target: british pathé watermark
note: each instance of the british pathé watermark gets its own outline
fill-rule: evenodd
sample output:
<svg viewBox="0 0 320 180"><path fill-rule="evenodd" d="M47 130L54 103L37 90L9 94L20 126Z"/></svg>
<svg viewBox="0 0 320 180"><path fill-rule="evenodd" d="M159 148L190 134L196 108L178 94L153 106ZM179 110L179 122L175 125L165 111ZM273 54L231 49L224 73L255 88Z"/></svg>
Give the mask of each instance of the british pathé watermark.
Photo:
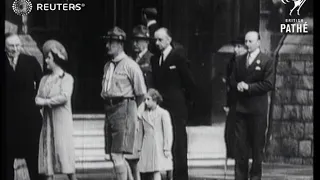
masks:
<svg viewBox="0 0 320 180"><path fill-rule="evenodd" d="M294 18L296 19L285 19L285 23L281 23L280 26L280 32L283 33L308 33L308 23L303 21L303 19L298 19ZM281 2L285 5L293 4L293 7L290 9L289 16L291 16L295 9L298 16L300 16L300 10L306 1L307 0L281 0Z"/></svg>
<svg viewBox="0 0 320 180"><path fill-rule="evenodd" d="M86 6L85 5L84 3L36 3L35 10L38 11L79 11ZM12 8L13 10L17 15L24 16L28 15L31 11L33 7L32 2L31 4L30 0L15 0L12 5Z"/></svg>

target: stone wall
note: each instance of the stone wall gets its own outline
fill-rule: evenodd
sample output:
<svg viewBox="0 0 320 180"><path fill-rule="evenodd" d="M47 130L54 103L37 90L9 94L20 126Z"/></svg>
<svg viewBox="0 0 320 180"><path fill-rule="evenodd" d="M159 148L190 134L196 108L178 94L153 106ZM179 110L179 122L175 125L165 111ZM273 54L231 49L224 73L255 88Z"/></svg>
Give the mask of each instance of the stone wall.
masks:
<svg viewBox="0 0 320 180"><path fill-rule="evenodd" d="M313 34L307 35L287 35L279 51L277 58L277 68L276 75L275 90L271 107L270 121L272 124L271 135L271 139L266 149L266 160L270 162L279 162L297 164L313 164L314 143L313 136Z"/></svg>

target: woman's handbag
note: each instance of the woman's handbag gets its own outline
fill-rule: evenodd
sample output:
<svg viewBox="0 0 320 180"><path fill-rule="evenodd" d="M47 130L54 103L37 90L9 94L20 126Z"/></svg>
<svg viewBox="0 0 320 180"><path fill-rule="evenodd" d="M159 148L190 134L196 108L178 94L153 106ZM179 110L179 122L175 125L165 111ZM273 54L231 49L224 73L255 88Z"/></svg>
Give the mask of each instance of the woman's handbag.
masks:
<svg viewBox="0 0 320 180"><path fill-rule="evenodd" d="M25 159L15 159L14 162L14 180L30 180L29 172L27 166Z"/></svg>

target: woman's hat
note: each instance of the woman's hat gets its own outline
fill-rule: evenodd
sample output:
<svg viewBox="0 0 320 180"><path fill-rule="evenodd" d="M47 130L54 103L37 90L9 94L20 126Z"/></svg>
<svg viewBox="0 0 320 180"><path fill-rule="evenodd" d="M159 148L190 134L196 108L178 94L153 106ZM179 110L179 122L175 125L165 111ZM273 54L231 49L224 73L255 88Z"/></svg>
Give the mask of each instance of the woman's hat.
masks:
<svg viewBox="0 0 320 180"><path fill-rule="evenodd" d="M43 49L43 53L46 54L47 54L51 51L57 55L57 56L63 60L67 61L68 59L68 55L65 48L61 43L56 40L49 40L45 42L42 49Z"/></svg>
<svg viewBox="0 0 320 180"><path fill-rule="evenodd" d="M125 41L126 39L126 34L123 30L116 26L114 28L110 29L107 33L107 35L103 36L101 37L106 40L110 40Z"/></svg>
<svg viewBox="0 0 320 180"><path fill-rule="evenodd" d="M146 26L142 25L139 25L135 27L134 26L132 39L143 39L148 40L150 39L149 32L148 28Z"/></svg>

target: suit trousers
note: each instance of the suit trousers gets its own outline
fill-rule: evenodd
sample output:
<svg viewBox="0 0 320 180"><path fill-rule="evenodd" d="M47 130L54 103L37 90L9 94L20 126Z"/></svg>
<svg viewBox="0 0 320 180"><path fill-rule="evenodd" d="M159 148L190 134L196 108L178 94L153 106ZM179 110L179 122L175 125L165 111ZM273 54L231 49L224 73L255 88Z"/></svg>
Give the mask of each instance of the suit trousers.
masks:
<svg viewBox="0 0 320 180"><path fill-rule="evenodd" d="M31 180L40 180L40 176L38 170L38 160L39 144L37 139L34 139L34 141L29 141L29 144L22 150L24 155L22 156L15 153L17 151L16 148L18 148L14 145L8 144L8 149L6 153L6 163L7 161L6 168L7 173L6 178L8 180L14 180L14 171L13 166L15 157L16 158L25 158L27 165L30 177Z"/></svg>
<svg viewBox="0 0 320 180"><path fill-rule="evenodd" d="M252 152L252 165L250 171L250 180L261 180L262 172L262 163L264 150L267 125L267 115L259 115L236 112L235 129L235 149L237 149L235 152L235 180L248 180L248 174L249 150L253 151Z"/></svg>
<svg viewBox="0 0 320 180"><path fill-rule="evenodd" d="M186 123L185 125L186 120L182 118L171 116L172 119L173 133L174 134L172 151L173 159L173 179L176 180L188 179L188 172L187 155L187 151L188 149L187 144L187 140Z"/></svg>

